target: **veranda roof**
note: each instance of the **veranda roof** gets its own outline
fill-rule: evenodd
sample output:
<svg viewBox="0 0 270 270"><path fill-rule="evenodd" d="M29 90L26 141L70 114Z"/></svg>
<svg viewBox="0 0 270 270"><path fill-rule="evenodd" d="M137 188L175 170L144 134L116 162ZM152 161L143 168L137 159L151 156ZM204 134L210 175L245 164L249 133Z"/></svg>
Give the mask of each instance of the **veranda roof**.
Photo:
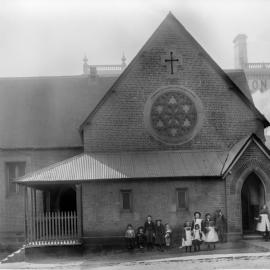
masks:
<svg viewBox="0 0 270 270"><path fill-rule="evenodd" d="M127 152L99 153L84 153L58 163L40 170L26 175L16 180L17 183L29 185L34 184L79 182L94 181L106 181L116 179L124 180L133 179L160 178L172 177L177 178L202 177L222 177L226 175L235 162L239 159L247 147L253 142L261 149L266 156L270 159L270 152L267 148L256 135L252 134L237 142L232 148L227 151L205 151L201 150L193 151L149 151Z"/></svg>
<svg viewBox="0 0 270 270"><path fill-rule="evenodd" d="M189 177L220 176L226 157L226 153L222 152L201 152L195 151L190 152L184 151L153 151L149 152L133 152L111 153L84 153L30 174L24 176L24 177L17 179L18 183L64 182L77 181L86 181L101 180L142 178L165 177Z"/></svg>

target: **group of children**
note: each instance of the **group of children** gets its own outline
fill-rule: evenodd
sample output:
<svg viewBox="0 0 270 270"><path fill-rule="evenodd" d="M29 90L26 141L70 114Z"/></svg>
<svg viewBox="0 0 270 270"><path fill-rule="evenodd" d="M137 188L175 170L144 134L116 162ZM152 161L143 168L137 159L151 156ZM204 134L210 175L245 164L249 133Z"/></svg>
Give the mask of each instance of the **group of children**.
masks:
<svg viewBox="0 0 270 270"><path fill-rule="evenodd" d="M200 251L200 246L203 242L207 243L208 250L210 249L212 244L215 249L215 245L218 241L225 242L226 220L221 210L218 210L212 219L211 215L208 212L205 216L205 220L201 219L201 213L197 211L194 214L194 218L192 222L185 222L184 227L182 231L181 240L182 244L180 248L185 248L187 253L188 249L191 252L193 245L194 251ZM146 246L148 250L152 250L155 244L159 250L164 251L163 247L169 248L172 243L172 229L168 223L164 226L159 218L154 224L150 215L149 215L144 225L139 227L136 234L134 229L131 224L128 224L125 236L127 247L129 250L133 250L137 243L137 247L142 250L143 250Z"/></svg>
<svg viewBox="0 0 270 270"><path fill-rule="evenodd" d="M221 210L218 210L213 217L208 213L205 215L205 219L201 219L201 213L197 211L194 214L194 218L192 222L185 222L184 227L182 234L182 243L181 248L185 248L187 253L188 249L191 253L192 245L195 251L200 251L200 246L204 241L207 245L207 248L210 249L212 245L215 250L215 244L220 241L220 242L224 242L225 240L226 224L226 220Z"/></svg>
<svg viewBox="0 0 270 270"><path fill-rule="evenodd" d="M168 223L164 226L159 218L155 224L152 220L152 217L149 215L144 225L138 228L136 234L132 225L128 224L125 236L126 241L128 250L133 250L137 244L138 249L143 250L146 246L148 250L152 250L155 244L159 250L163 251L163 246L170 247L171 243L171 237L172 231Z"/></svg>

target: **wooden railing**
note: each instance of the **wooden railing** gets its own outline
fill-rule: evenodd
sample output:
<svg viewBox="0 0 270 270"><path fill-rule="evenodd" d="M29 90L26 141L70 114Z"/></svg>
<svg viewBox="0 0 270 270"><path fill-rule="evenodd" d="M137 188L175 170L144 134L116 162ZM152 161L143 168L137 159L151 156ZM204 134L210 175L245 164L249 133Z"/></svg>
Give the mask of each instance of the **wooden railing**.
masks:
<svg viewBox="0 0 270 270"><path fill-rule="evenodd" d="M54 212L40 213L35 216L36 217L30 216L27 219L27 227L26 244L30 246L63 245L73 244L77 244L79 240L78 227L78 222L77 215L75 211L72 212Z"/></svg>

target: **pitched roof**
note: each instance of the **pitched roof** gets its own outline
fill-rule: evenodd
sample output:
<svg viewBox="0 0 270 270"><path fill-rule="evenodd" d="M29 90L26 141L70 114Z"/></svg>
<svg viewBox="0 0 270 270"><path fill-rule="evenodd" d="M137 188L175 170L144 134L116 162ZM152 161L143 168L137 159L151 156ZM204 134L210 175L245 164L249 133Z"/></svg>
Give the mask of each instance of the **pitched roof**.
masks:
<svg viewBox="0 0 270 270"><path fill-rule="evenodd" d="M249 88L247 80L245 73L242 69L231 69L227 70L225 69L224 71L230 78L238 87L249 100L249 101L253 103L253 100L250 89Z"/></svg>
<svg viewBox="0 0 270 270"><path fill-rule="evenodd" d="M149 45L156 35L159 35L160 29L162 29L163 25L170 24L175 24L191 41L199 50L201 55L205 57L212 66L219 74L222 77L231 84L231 89L238 95L239 95L242 100L257 116L263 122L265 127L270 126L270 124L263 114L255 107L252 101L252 97L251 100L246 90L240 90L238 85L242 85L242 80L243 79L239 80L239 75L237 78L236 74L229 74L232 76L227 75L211 57L185 28L176 18L170 11L169 13L163 21L152 35L137 54L130 63L124 71L118 78L108 91L96 106L89 114L86 118L82 123L80 127L80 131L83 132L84 127L94 115L100 107L107 99L117 86L133 67L137 61L137 60L142 53ZM230 77L233 77L239 81L238 84L234 82L234 80Z"/></svg>
<svg viewBox="0 0 270 270"><path fill-rule="evenodd" d="M252 135L245 137L233 146L228 153L222 172L223 177L225 177L229 171L234 165L237 161L239 159L250 144L252 142L254 142L262 151L267 157L269 160L270 158L270 151L267 147L256 134L252 134Z"/></svg>
<svg viewBox="0 0 270 270"><path fill-rule="evenodd" d="M22 184L62 183L73 182L96 181L105 181L117 179L127 180L132 179L159 178L174 177L174 178L203 177L224 177L241 156L252 141L254 141L270 160L270 152L256 135L252 134L244 138L238 142L228 151L208 151L204 150L190 151L151 151L129 152L97 153L84 153L29 174L17 179L16 182Z"/></svg>
<svg viewBox="0 0 270 270"><path fill-rule="evenodd" d="M195 151L149 151L147 152L94 153L85 153L55 164L51 166L30 174L18 179L18 183L31 183L54 182L81 181L103 180L122 179L144 178L165 177L200 177L207 176L209 177L220 176L221 171L226 157L223 152Z"/></svg>
<svg viewBox="0 0 270 270"><path fill-rule="evenodd" d="M42 77L20 78L0 78L0 148L37 148L60 147L75 147L82 146L81 139L78 131L78 127L89 112L95 107L98 102L115 80L115 77L99 77L92 79L86 76L61 76L57 77Z"/></svg>
<svg viewBox="0 0 270 270"><path fill-rule="evenodd" d="M102 98L116 79L116 77L99 77L92 79L86 76L61 76L57 77L40 77L18 78L0 78L0 96L3 97L0 101L0 148L21 148L78 147L82 146L81 140L78 132L78 128L87 115L89 111L93 110L96 105ZM233 80L237 79L239 72L230 71ZM240 87L245 85L243 82Z"/></svg>

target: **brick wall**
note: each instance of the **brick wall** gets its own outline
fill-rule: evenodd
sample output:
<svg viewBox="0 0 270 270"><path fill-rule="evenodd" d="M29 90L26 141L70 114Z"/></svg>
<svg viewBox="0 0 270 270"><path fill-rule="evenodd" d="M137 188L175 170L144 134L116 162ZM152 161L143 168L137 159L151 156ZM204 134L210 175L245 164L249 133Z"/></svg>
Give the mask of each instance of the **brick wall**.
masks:
<svg viewBox="0 0 270 270"><path fill-rule="evenodd" d="M6 182L5 167L5 162L11 162L26 161L26 173L32 172L55 163L59 161L63 160L80 153L83 150L79 149L65 149L61 150L40 150L34 151L26 150L22 150L0 151L0 179L1 183L0 196L0 238L7 236L10 231L14 236L14 232L20 233L24 231L24 194L22 191L18 194L15 193L11 194L7 194L6 188L7 188Z"/></svg>
<svg viewBox="0 0 270 270"><path fill-rule="evenodd" d="M84 130L85 151L115 151L171 149L197 149L201 148L224 149L231 145L244 136L253 132L263 139L263 128L262 124L251 110L235 92L240 91L234 88L230 82L223 78L197 46L192 42L183 29L178 27L172 20L162 25L138 55L130 67L129 66L119 82L115 85L114 90L98 110L88 126ZM144 125L144 107L148 97L159 88L171 84L175 84L186 87L195 92L203 103L205 119L202 129L192 141L180 146L169 146L158 142L150 136ZM167 56L171 48L183 58L183 66L178 68L177 76L172 78L168 77L167 67L161 64L161 56Z"/></svg>
<svg viewBox="0 0 270 270"><path fill-rule="evenodd" d="M168 222L171 224L175 232L179 231L185 221L192 220L194 211L199 210L204 215L208 212L212 213L216 210L220 208L225 211L225 182L221 180L209 180L205 179L197 180L159 180L141 180L125 182L121 181L110 182L99 182L83 184L82 189L83 213L83 232L84 238L103 236L101 237L122 236L127 225L129 223L136 227L144 224L147 215L151 214L154 219L161 218L164 224ZM188 210L176 210L176 188L188 188ZM126 189L132 190L133 198L133 212L125 212L121 211L121 190Z"/></svg>

